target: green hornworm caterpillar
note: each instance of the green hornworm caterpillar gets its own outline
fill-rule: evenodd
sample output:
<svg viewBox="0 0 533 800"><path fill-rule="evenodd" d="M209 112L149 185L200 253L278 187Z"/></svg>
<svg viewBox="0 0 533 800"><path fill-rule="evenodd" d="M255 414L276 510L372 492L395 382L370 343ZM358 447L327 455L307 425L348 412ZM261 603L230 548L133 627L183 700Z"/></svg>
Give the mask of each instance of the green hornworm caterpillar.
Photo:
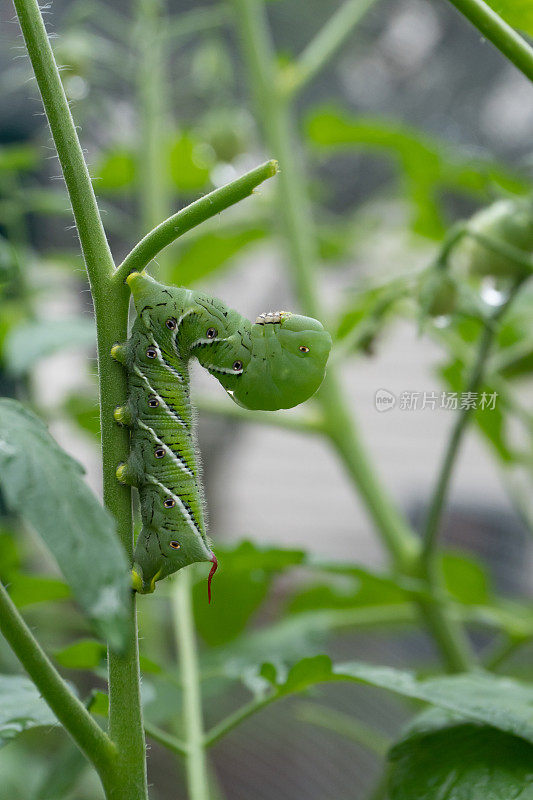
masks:
<svg viewBox="0 0 533 800"><path fill-rule="evenodd" d="M128 461L117 468L117 479L138 487L143 526L135 547L132 585L140 593L153 592L157 581L194 562L213 562L207 591L218 562L207 541L202 492L189 391L188 361L194 357L221 383L234 401L245 408L269 410L293 407L310 397L322 382L332 339L317 320L284 312L262 314L254 325L218 300L196 291L159 284L144 273L133 273L126 279L132 292L137 315L128 342L112 347L112 356L126 367L128 375L128 401L114 411L116 421L131 428L131 451Z"/></svg>

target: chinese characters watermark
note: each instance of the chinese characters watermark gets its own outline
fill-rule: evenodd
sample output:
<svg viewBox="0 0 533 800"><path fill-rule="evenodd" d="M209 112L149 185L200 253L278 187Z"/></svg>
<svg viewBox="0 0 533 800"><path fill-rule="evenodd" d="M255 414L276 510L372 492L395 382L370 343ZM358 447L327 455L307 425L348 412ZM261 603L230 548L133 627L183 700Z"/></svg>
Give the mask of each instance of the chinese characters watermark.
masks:
<svg viewBox="0 0 533 800"><path fill-rule="evenodd" d="M490 411L495 410L498 396L497 392L489 393L484 391L480 392L468 392L402 391L398 396L385 389L378 389L375 394L375 407L380 412L389 411L397 405L400 411L433 410L439 409L444 410L477 410Z"/></svg>

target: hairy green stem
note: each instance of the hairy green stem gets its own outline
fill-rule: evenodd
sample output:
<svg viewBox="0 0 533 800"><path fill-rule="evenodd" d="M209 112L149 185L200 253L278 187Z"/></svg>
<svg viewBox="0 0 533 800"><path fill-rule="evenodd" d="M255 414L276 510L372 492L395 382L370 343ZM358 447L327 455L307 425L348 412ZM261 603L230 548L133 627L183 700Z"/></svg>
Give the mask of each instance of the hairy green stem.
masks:
<svg viewBox="0 0 533 800"><path fill-rule="evenodd" d="M293 91L298 91L308 84L326 65L340 49L369 9L375 4L376 0L346 0L322 27L317 34L305 48L290 71L295 74L288 88Z"/></svg>
<svg viewBox="0 0 533 800"><path fill-rule="evenodd" d="M29 675L56 716L80 749L93 764L101 777L105 787L107 777L114 773L117 752L112 742L91 716L85 707L71 691L38 643L10 598L4 586L0 584L0 630Z"/></svg>
<svg viewBox="0 0 533 800"><path fill-rule="evenodd" d="M282 222L295 291L306 313L316 317L322 316L316 283L317 248L309 197L306 188L304 171L299 156L301 149L294 133L290 107L279 97L275 51L270 36L263 0L233 0L256 105L263 127L265 139L280 164L280 178L278 182L279 217ZM417 567L420 546L412 530L384 490L373 471L337 377L334 363L330 364L326 378L317 398L321 406L330 439L363 501L372 520L396 568L404 574L412 574ZM445 648L447 665L467 665L460 643L463 636L460 623L436 601L430 608L422 607L425 621L434 638Z"/></svg>
<svg viewBox="0 0 533 800"><path fill-rule="evenodd" d="M126 339L129 295L125 286L112 283L114 264L98 209L89 174L40 11L36 0L14 0L21 27L40 91L72 206L92 293L96 317L101 419L104 503L116 519L118 534L127 552L132 555L131 497L129 489L118 484L115 477L116 462L126 459L129 447L127 433L114 424L113 409L126 398L126 382L124 371L110 358L110 349L114 342ZM110 735L118 750L118 762L112 789L108 788L108 796L116 800L147 800L144 736L140 702L137 634L134 634L127 657L109 652ZM132 598L131 608L132 628L135 632L135 606Z"/></svg>
<svg viewBox="0 0 533 800"><path fill-rule="evenodd" d="M493 43L529 80L533 82L533 50L526 40L522 37L509 25L483 0L449 0L478 30L481 34Z"/></svg>
<svg viewBox="0 0 533 800"><path fill-rule="evenodd" d="M126 257L115 273L114 280L122 283L130 273L144 269L158 253L186 232L252 194L254 189L267 179L274 176L277 171L277 162L271 160L247 173L229 184L213 191L178 212L160 224L145 236Z"/></svg>
<svg viewBox="0 0 533 800"><path fill-rule="evenodd" d="M183 713L187 753L186 761L188 792L188 800L209 800L209 782L205 750L199 664L197 655L191 592L192 587L190 571L184 568L174 577L171 593L171 598L175 623L175 633L181 670L183 694Z"/></svg>

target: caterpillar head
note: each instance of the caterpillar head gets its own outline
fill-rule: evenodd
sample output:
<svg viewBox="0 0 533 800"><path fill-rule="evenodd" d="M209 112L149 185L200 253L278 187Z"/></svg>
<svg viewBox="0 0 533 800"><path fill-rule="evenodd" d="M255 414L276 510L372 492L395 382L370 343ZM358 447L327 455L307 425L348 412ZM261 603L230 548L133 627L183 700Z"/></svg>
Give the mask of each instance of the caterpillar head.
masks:
<svg viewBox="0 0 533 800"><path fill-rule="evenodd" d="M233 367L242 366L241 370L234 369L234 374L215 375L236 403L248 409L259 410L271 410L291 408L305 401L316 392L323 380L331 345L331 336L318 321L312 318L285 312L272 312L259 316L250 329L249 349L241 347L240 351L233 350L227 364L232 360Z"/></svg>

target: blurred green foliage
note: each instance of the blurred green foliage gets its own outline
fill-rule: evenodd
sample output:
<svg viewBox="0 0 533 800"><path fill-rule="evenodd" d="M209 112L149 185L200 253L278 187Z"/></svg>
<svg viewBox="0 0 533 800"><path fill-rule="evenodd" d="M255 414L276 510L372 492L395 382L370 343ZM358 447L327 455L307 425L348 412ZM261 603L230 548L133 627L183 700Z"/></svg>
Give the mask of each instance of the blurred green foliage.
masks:
<svg viewBox="0 0 533 800"><path fill-rule="evenodd" d="M216 545L219 562L211 608L206 603L205 569L195 569L194 615L201 642L202 689L213 705L233 708L237 691L250 690L253 698L284 697L327 683L351 680L445 709L417 718L390 753L391 800L484 799L492 792L495 800L531 796L531 688L481 674L466 678L418 678L410 674L363 664L332 665L330 658L342 633L356 639L366 632L419 630L415 603L425 595L422 582L350 563L331 563L297 550L258 545L244 539L233 546ZM492 154L449 143L392 117L357 115L350 108L309 104L302 129L310 154L316 232L324 267L347 288L331 315L336 359L370 357L400 319L434 339L444 356L438 371L443 387L461 393L487 309L482 282L464 274L457 281L457 301L432 315L424 300L424 283L433 273L432 256L461 207L479 207L499 197L522 197L533 189L524 169L502 163ZM92 363L58 408L43 407L31 384L36 368L47 357L73 348L91 355L95 334L83 293L87 288L74 237L63 234L72 214L63 187L48 188L47 134L37 133L29 143L0 146L0 380L5 391L27 400L43 418L69 424L97 443L100 426ZM54 660L86 689L101 679L106 659L106 647L91 634L71 598L87 593L93 560L113 561L94 531L107 529L88 500L87 513L79 515L79 470L43 440L48 436L28 422L21 434L22 450L15 459L0 452L12 489L4 498L16 513L34 506L34 527L42 532L59 561L73 558L61 530L80 518L88 550L79 551L77 575L69 586L35 556L33 545L19 518L5 514L0 521L0 572L15 604L32 615ZM163 174L159 176L174 208L179 208L239 172L261 149L253 120L241 97L239 67L223 30L229 19L226 7L209 6L169 22L163 35L174 80L168 90L165 131L158 152ZM55 47L66 91L86 132L96 130L91 144L91 173L116 254L123 252L144 232L140 208L141 125L136 115L138 84L134 23L107 3L69 3ZM533 369L532 294L525 289L500 329L484 391L498 393L498 405L490 414L477 410L475 421L503 473L519 469L531 479L533 418L518 396ZM271 221L268 196L188 235L160 258L159 277L177 284L206 286L259 248L275 248L277 231ZM443 553L444 592L455 613L491 641L529 641L533 636L531 602L498 597L484 565L463 553ZM181 686L169 624L168 593L164 587L140 604L141 654L147 719L173 729L181 706ZM84 763L70 746L43 758L29 732L20 738L22 755L12 759L20 773L30 756L42 786L25 787L13 777L10 800L56 800L97 796L88 784L77 785ZM0 677L0 745L29 728L55 724L40 697L25 678L7 675ZM393 164L392 177L370 198L333 210L332 163L364 154ZM395 233L385 207L408 208L407 261L425 262L423 268L391 264L387 274L371 279L359 273L363 245ZM532 13L529 1L491 0L490 4L521 30L533 33ZM45 308L64 287L79 302L68 318L47 317ZM131 113L133 123L117 125L104 96L110 91L121 101L124 120ZM89 708L99 716L107 715L107 695L93 687ZM11 671L14 664L0 651L2 671ZM444 796L441 788L452 773L457 780ZM55 492L60 513L46 511ZM52 474L57 477L55 488L44 481Z"/></svg>

